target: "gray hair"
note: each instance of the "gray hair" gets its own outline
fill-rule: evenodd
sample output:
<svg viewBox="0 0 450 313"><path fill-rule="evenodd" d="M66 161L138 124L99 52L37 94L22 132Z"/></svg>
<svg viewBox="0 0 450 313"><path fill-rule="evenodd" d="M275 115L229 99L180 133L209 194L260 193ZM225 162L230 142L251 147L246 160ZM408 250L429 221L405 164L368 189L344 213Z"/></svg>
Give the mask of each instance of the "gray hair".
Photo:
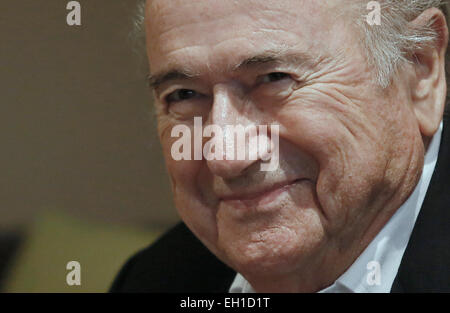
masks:
<svg viewBox="0 0 450 313"><path fill-rule="evenodd" d="M414 51L433 45L438 36L432 26L434 20L420 28L410 28L407 23L413 20L426 10L433 7L441 9L449 22L450 4L442 0L377 0L381 7L381 25L369 25L366 20L368 0L351 0L350 6L356 8L352 12L356 13L356 24L361 32L363 45L369 65L374 69L376 82L384 89L390 86L392 81L400 66L408 62L412 56ZM145 0L139 0L136 10L132 34L137 50L145 51L145 31L144 27L145 5ZM446 79L448 85L450 81L450 52L447 48L446 63ZM450 97L447 92L447 104Z"/></svg>
<svg viewBox="0 0 450 313"><path fill-rule="evenodd" d="M427 9L435 7L441 10L449 21L449 12L450 6L447 1L437 0L380 0L381 12L381 21L380 25L369 25L366 20L366 16L357 11L360 15L357 24L363 35L362 41L363 45L369 65L375 70L375 77L376 81L381 87L386 88L391 85L392 80L397 72L400 66L410 61L415 51L425 48L434 44L438 34L432 26L434 22L433 20L429 21L427 25L419 28L414 28L408 27L408 22L412 21ZM446 60L446 73L447 89L449 89L450 75L450 52L447 48ZM364 7L359 6L359 9L367 11L367 1L360 1L364 3ZM447 99L446 103L449 103L449 93L447 93Z"/></svg>

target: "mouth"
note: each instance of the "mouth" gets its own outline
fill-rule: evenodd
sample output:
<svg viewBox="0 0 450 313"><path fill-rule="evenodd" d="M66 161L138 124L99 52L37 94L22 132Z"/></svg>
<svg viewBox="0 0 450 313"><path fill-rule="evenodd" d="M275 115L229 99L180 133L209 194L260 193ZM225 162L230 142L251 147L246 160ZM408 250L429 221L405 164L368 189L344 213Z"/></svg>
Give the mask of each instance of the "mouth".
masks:
<svg viewBox="0 0 450 313"><path fill-rule="evenodd" d="M242 203L247 207L251 207L257 205L263 205L268 204L272 202L278 198L278 196L287 191L294 185L307 179L297 179L291 181L279 183L274 185L269 188L260 191L249 193L243 193L222 197L218 200L231 205L238 203L240 207Z"/></svg>

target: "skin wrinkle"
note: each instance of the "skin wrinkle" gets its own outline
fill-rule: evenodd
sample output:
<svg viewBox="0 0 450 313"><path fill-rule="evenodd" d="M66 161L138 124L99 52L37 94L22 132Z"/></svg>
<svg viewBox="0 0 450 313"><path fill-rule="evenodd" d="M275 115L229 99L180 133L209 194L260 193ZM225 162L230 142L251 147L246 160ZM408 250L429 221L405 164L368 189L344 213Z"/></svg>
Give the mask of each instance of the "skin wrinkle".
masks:
<svg viewBox="0 0 450 313"><path fill-rule="evenodd" d="M336 96L330 92L325 94L327 94L327 95L343 105L343 107L345 107L347 103L351 103L348 99L347 97L346 99L347 101L341 101L339 98L339 96L345 97L346 96L342 93L337 92L336 95ZM354 137L356 137L355 134L347 124L343 124L351 134ZM345 214L344 223L345 224L348 219L348 210L345 210ZM314 89L319 92L326 93L322 91L321 91L319 86L318 88ZM330 83L330 87L332 83L328 82L321 82L321 84L323 84ZM339 115L334 115L339 118L341 115L337 114ZM346 172L345 171L343 168L342 173ZM345 159L345 155L344 157L340 157L343 159ZM329 89L332 90L337 91L334 89ZM313 88L314 88L314 86L310 86ZM342 121L343 121L343 119L339 119Z"/></svg>
<svg viewBox="0 0 450 313"><path fill-rule="evenodd" d="M321 183L320 177L319 177L317 189L318 198L325 215L327 215L325 208L329 207L329 205L322 203L322 197L324 193L331 193L333 196L330 197L329 201L332 201L334 205L331 206L333 207L339 206L335 203L341 203L341 199L339 199L339 194L334 193L339 188L340 182L333 189L329 189L321 190L321 187L324 188L320 183ZM346 168L350 167L344 152L342 150L338 144L332 143L334 149L336 154L335 159L339 160L341 164L339 170L335 168L335 171L340 171L333 176L338 176L343 177ZM347 219L348 210L344 210L344 221L340 221L336 224L341 224L345 223L345 219ZM332 220L332 216L328 216L328 220ZM326 168L328 165L323 166Z"/></svg>
<svg viewBox="0 0 450 313"><path fill-rule="evenodd" d="M336 176L340 176L344 175L345 171L345 169L344 171L346 161L345 160L345 155L342 151L339 144L337 144L333 142L329 142L327 143L328 149L332 149L332 150L339 155L335 158L342 160L342 165L340 170L336 175ZM323 186L319 184L322 180L320 176L320 174L317 181L318 184L317 188L318 198L318 202L321 204L320 207L324 217L328 224L330 220L331 220L329 216L324 208L329 207L323 203L322 197L320 197L321 191L323 188ZM327 168L328 166L328 160L326 160L324 164L320 165L319 166L319 173L322 173L323 168ZM330 193L334 194L332 190L324 189L326 190L322 192L324 193ZM334 202L339 202L339 200L335 200ZM326 113L328 112L324 112L322 113ZM331 199L328 200L331 201Z"/></svg>
<svg viewBox="0 0 450 313"><path fill-rule="evenodd" d="M344 167L345 169L345 154L342 152L339 144L332 142L328 142L327 145L330 150L332 148L334 152L339 154L338 159L343 160L342 164L343 162L340 172L335 176L342 176L345 172ZM327 160L325 163L320 166L319 171L321 173L323 168L326 168L328 165ZM323 211L325 219L328 220L330 219L325 211ZM319 175L318 182L319 184L321 180L320 176ZM321 188L320 184L318 187L318 192L319 192ZM327 207L322 204L321 202L321 207ZM319 202L321 201L319 196ZM322 113L326 113L328 112L324 112Z"/></svg>
<svg viewBox="0 0 450 313"><path fill-rule="evenodd" d="M171 29L160 35L160 41L165 41L168 40L164 37L170 37L171 32L175 32L179 29L181 28L184 29L190 26L192 26L198 23L205 23L201 21L197 21L199 22L194 22L187 25L182 25L178 27L175 26L173 29ZM210 20L212 21L210 23L214 25L220 24L219 22L224 19L226 19L226 17L222 18ZM162 51L162 53L170 53L172 52ZM235 38L232 38L228 40L235 40ZM176 51L180 49L175 49L172 51ZM223 44L226 44L226 41L224 41ZM247 40L247 38L242 38L245 40Z"/></svg>
<svg viewBox="0 0 450 313"><path fill-rule="evenodd" d="M353 144L359 140L356 139L363 135L372 134L371 137L366 136L365 140L368 141L375 142L377 138L376 131L369 131L369 125L360 123L358 118L354 117L350 120L347 120L352 117L348 115L349 111L346 109L349 105L353 109L359 111L357 115L362 116L362 112L357 108L361 107L352 103L356 100L351 100L342 92L338 91L338 87L330 89L330 92L322 92L332 98L338 103L342 103L342 107L339 108L343 114L336 114L335 117L339 119L342 123L345 128L351 135ZM360 128L364 128L365 132L356 133L353 129L352 125L356 125ZM336 96L331 92L335 90ZM329 83L330 88L333 84L334 83ZM341 101L340 97L344 98ZM317 91L321 92L320 90Z"/></svg>
<svg viewBox="0 0 450 313"><path fill-rule="evenodd" d="M339 96L345 97L344 95L336 90L333 89L333 91L336 91L336 94L332 93L331 90L321 90L319 84L319 87L310 86L310 88L321 94L325 95L334 100L343 106L342 107L338 109L342 110L341 113L344 113L343 110L347 105L347 104L351 104L351 103L348 98L343 99L348 101L344 101L339 98ZM346 124L343 124L344 128L350 133L353 142L356 141L356 137L357 137L356 133L345 123ZM344 122L345 118L341 118L340 114L333 115L342 122ZM327 84L325 83L320 83L323 84ZM332 85L327 85L330 86Z"/></svg>
<svg viewBox="0 0 450 313"><path fill-rule="evenodd" d="M184 51L189 50L196 50L193 48L200 48L198 49L205 47L202 45L192 45L194 46L185 47L181 47L171 51L167 53L167 57L171 57L171 55L176 54L180 54ZM195 76L199 75L194 71L192 70L188 70L189 75ZM170 63L165 67L169 68L173 66L174 65ZM187 67L186 64L183 66Z"/></svg>
<svg viewBox="0 0 450 313"><path fill-rule="evenodd" d="M413 155L416 155L414 149L410 149L408 157L408 162L410 171L404 172L400 179L400 182L406 182L410 181L406 178L412 173L410 173L415 167L410 166L416 163L414 159ZM379 207L387 207L386 204L396 196L395 191L392 191L387 197L383 197L379 200L380 204ZM388 175L386 174L388 166L388 162L390 162L393 158L387 158L387 162L385 168L383 176L383 181L379 185L386 184L386 178ZM362 238L366 237L368 232L373 230L368 227L361 236ZM421 169L414 179L416 184L420 177ZM356 220L364 220L364 216L361 212ZM395 210L391 210L391 212L386 219L390 218L395 212ZM375 201L375 195L369 197ZM375 217L368 223L372 224ZM417 142L416 144L412 146L417 146ZM421 168L423 164L422 165L418 168Z"/></svg>
<svg viewBox="0 0 450 313"><path fill-rule="evenodd" d="M392 198L396 196L395 192L392 192L380 205L381 207L385 207L385 204L390 202L388 201L393 199ZM370 229L372 228L367 228L362 234L361 238L367 237L369 232L374 230ZM404 173L403 178L402 176L401 181L406 181L406 177L410 174L408 173ZM395 210L392 210L390 214L386 217L386 220L392 216L395 212ZM413 162L413 158L411 156L413 154L411 150L410 154L410 164L414 163ZM375 217L370 221L369 225L370 224L373 224ZM359 217L360 216L359 220L364 219L364 218L360 213ZM417 182L419 178L419 174L417 178L416 177L416 182ZM365 246L365 242L361 245Z"/></svg>
<svg viewBox="0 0 450 313"><path fill-rule="evenodd" d="M181 22L181 19L179 25L174 25L170 28L161 34L160 33L160 37L168 36L171 32L175 32L175 31L201 23L201 24L208 23L214 25L218 24L221 21L226 19L228 17L213 17L215 16L209 17L210 21L207 21L208 17L204 15L202 17L190 22ZM164 12L159 12L159 14L164 15Z"/></svg>

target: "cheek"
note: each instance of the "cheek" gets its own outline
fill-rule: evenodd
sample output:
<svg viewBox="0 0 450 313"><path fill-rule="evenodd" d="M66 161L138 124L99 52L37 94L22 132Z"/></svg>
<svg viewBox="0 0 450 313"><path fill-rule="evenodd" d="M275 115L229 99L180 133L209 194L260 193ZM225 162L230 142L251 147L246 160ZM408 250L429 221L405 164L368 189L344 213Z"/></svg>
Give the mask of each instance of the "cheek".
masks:
<svg viewBox="0 0 450 313"><path fill-rule="evenodd" d="M202 242L213 251L217 252L215 246L217 239L216 210L207 202L201 192L200 183L202 170L205 166L205 160L175 160L171 155L171 150L173 143L179 138L172 138L169 130L161 137L161 141L167 169L172 183L172 187L174 203L180 217L183 221ZM193 150L191 155L193 159Z"/></svg>
<svg viewBox="0 0 450 313"><path fill-rule="evenodd" d="M171 178L174 204L180 218L197 237L207 246L215 252L215 244L217 236L216 213L215 209L207 204L200 190L199 184L197 182L200 169L202 166L202 161L176 161L169 157L168 160L166 159L168 171Z"/></svg>
<svg viewBox="0 0 450 313"><path fill-rule="evenodd" d="M172 136L172 130L175 125L170 122L168 118L160 118L158 121L158 127L160 130L160 137L162 148L167 170L171 181L175 202L178 202L181 194L185 195L183 198L188 198L186 194L193 198L197 196L195 181L198 174L201 161L193 160L194 156L193 145L193 132L190 128L186 128L186 132L180 133L176 136Z"/></svg>
<svg viewBox="0 0 450 313"><path fill-rule="evenodd" d="M365 209L384 177L384 172L389 156L382 142L384 136L381 131L383 127L382 123L376 124L375 119L370 119L359 110L352 103L344 104L333 102L326 99L304 97L302 103L289 105L279 112L280 135L291 141L310 154L319 163L319 174L316 186L316 192L321 208L329 227L328 231L333 232L341 229L349 223L360 211Z"/></svg>
<svg viewBox="0 0 450 313"><path fill-rule="evenodd" d="M172 156L171 149L174 141L172 140L163 141L163 152L165 160L167 170L171 180L173 193L174 193L175 200L180 192L191 194L193 197L196 193L196 185L195 183L201 161L187 160L175 160Z"/></svg>

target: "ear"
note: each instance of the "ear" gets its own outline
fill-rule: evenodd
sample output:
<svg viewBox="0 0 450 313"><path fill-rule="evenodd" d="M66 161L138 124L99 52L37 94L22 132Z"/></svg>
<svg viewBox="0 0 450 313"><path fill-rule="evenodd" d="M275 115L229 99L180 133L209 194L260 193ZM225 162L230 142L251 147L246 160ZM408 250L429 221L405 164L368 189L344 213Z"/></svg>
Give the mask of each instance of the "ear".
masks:
<svg viewBox="0 0 450 313"><path fill-rule="evenodd" d="M444 14L438 8L432 8L425 11L409 24L413 27L422 27L430 23L436 34L436 40L429 46L418 48L414 53L413 58L415 74L411 88L413 109L417 119L422 135L430 137L436 132L442 119L446 98L447 90L445 72L445 58L448 41L448 30L446 20Z"/></svg>

